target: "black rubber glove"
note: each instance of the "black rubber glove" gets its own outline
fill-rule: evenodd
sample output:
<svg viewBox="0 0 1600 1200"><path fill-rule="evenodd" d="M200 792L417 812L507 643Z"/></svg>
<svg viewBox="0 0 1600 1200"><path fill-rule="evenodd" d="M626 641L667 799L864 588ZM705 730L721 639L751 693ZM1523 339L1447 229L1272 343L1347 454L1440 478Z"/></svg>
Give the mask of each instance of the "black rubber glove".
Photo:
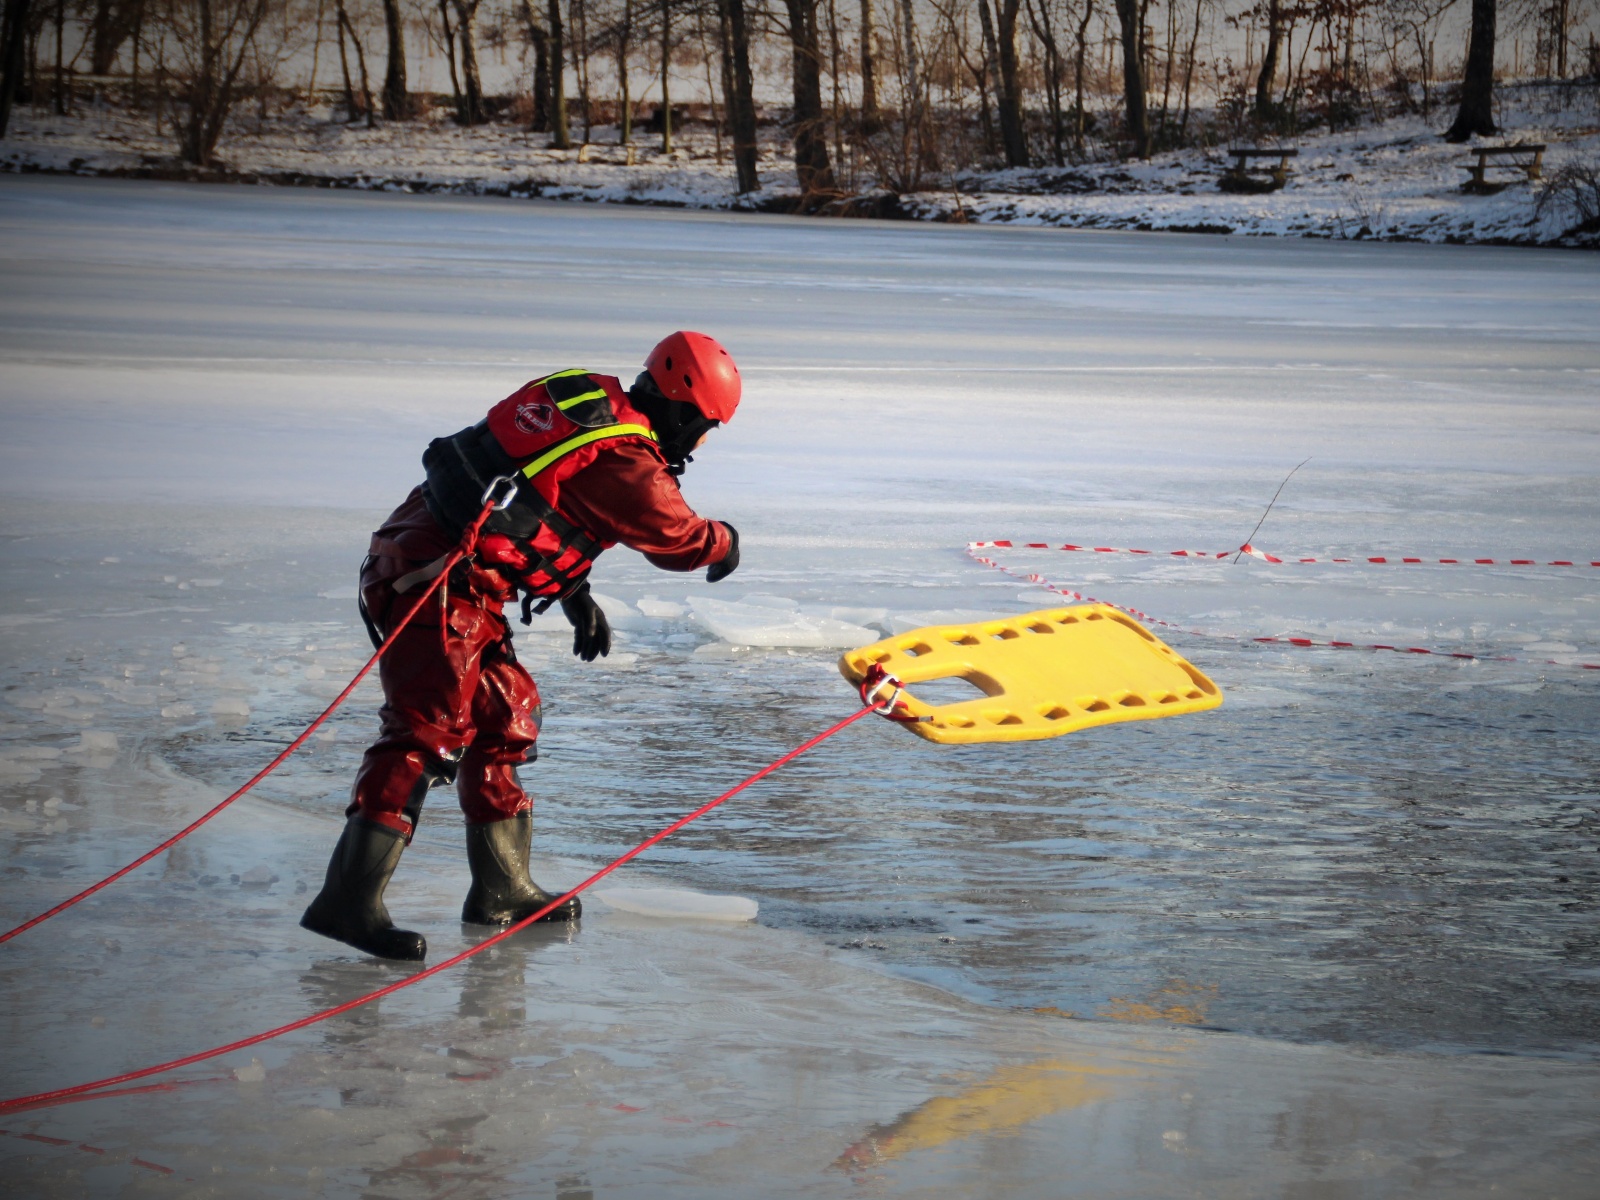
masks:
<svg viewBox="0 0 1600 1200"><path fill-rule="evenodd" d="M708 567L706 574L707 583L716 583L732 574L740 564L739 537L737 530L730 524L722 522L730 537L730 546L723 559Z"/></svg>
<svg viewBox="0 0 1600 1200"><path fill-rule="evenodd" d="M598 656L607 656L611 647L611 631L603 610L593 601L587 581L560 602L564 613L574 629L573 654L586 662L592 662Z"/></svg>

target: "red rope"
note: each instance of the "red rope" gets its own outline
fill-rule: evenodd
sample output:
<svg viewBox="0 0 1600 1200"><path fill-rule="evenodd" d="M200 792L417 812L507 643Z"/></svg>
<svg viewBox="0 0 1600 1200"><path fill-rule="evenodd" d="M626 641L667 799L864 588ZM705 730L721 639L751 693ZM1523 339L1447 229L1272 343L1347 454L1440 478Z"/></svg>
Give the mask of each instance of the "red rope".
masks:
<svg viewBox="0 0 1600 1200"><path fill-rule="evenodd" d="M392 645L411 619L448 577L450 570L463 558L472 553L483 525L496 503L489 499L474 522L468 527L456 549L451 552L443 570L432 580L417 602L405 615L350 682L318 717L268 764L229 796L174 835L127 865L61 903L0 935L0 945L86 899L164 852L208 822L252 789L275 770L318 729L353 692Z"/></svg>
<svg viewBox="0 0 1600 1200"><path fill-rule="evenodd" d="M713 800L662 829L538 911L493 936L443 962L360 997L269 1030L221 1046L153 1066L78 1085L0 1101L0 1112L39 1106L201 1062L235 1050L244 1049L328 1019L367 1004L447 970L501 942L543 917L643 852L779 768L866 715L878 711L882 701L860 709L772 762Z"/></svg>

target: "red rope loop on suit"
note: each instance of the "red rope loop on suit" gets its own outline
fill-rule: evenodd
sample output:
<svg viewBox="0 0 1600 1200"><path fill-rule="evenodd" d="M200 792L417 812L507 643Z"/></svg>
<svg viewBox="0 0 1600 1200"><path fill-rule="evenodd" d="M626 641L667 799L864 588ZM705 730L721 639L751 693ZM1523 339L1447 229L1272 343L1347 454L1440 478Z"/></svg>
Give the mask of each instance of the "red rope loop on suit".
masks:
<svg viewBox="0 0 1600 1200"><path fill-rule="evenodd" d="M123 867L61 903L0 935L0 943L4 943L66 910L118 880L177 844L230 806L278 768L323 725L366 677L433 593L442 586L455 565L474 551L484 524L492 512L504 505L504 497L497 494L492 483L479 515L467 528L456 548L450 552L443 570L433 578L417 602L399 621L366 663L320 715L270 762L234 792L174 835Z"/></svg>
<svg viewBox="0 0 1600 1200"><path fill-rule="evenodd" d="M503 941L542 918L646 850L863 717L882 709L884 701L873 701L773 761L715 799L671 823L536 912L457 955L406 978L339 1005L228 1044L141 1069L82 1084L0 1101L0 1113L55 1104L89 1093L197 1063L234 1051L247 1048L320 1022L362 1006L444 972Z"/></svg>

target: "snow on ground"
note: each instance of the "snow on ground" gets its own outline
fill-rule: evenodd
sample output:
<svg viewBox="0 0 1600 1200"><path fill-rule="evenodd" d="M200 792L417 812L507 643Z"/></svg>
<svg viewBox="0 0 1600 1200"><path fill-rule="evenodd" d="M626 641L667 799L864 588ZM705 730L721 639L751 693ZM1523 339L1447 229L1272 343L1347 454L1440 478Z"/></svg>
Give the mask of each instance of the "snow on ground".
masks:
<svg viewBox="0 0 1600 1200"><path fill-rule="evenodd" d="M1442 142L1447 109L1428 119L1403 115L1338 133L1314 132L1284 142L1299 149L1288 188L1264 195L1224 195L1216 182L1229 161L1223 147L1167 152L1144 162L1101 162L1072 167L972 172L898 199L899 212L912 218L1077 228L1161 230L1323 238L1539 244L1557 242L1576 219L1555 209L1535 215L1540 186L1499 170L1494 178L1518 180L1493 196L1463 194L1468 148ZM762 208L791 202L798 193L787 145L774 127L763 129L762 192L742 198L734 194L733 170L711 133L701 126L682 130L672 155L660 154L658 138L635 138L637 162L630 166L615 127L597 127L587 150L550 150L547 137L500 124L464 130L443 119L371 128L336 123L332 109L262 120L241 116L219 150L229 173L263 181L398 191L435 190L711 209ZM179 173L170 137L158 137L149 119L103 108L72 119L20 110L0 151L0 170L98 174ZM1593 88L1510 85L1498 92L1502 135L1484 144L1544 143L1546 179L1566 163L1600 161L1600 97Z"/></svg>
<svg viewBox="0 0 1600 1200"><path fill-rule="evenodd" d="M336 691L365 653L349 593L368 531L417 478L420 449L540 371L576 362L626 373L664 329L714 331L742 361L749 400L684 476L690 502L742 529L746 562L726 583L663 574L616 550L595 575L620 628L611 660L578 664L560 628L516 634L548 706L539 764L529 768L542 881L571 882L851 710L824 621L879 634L954 614L1023 612L1055 598L963 556L972 538L1219 550L1244 540L1289 467L1311 455L1254 541L1277 552L1597 559L1597 277L1586 256L1491 247L1391 246L791 219L469 199L13 177L0 181L0 504L0 916L27 917L149 846L247 777ZM1596 674L1542 661L1600 655L1600 587L1577 569L1287 567L1016 552L1005 562L1216 636L1170 638L1225 690L1221 710L1024 745L935 748L881 722L858 725L661 846L608 885L750 901L755 922L645 917L597 901L578 930L537 932L359 1013L175 1075L172 1090L37 1110L0 1120L0 1174L34 1194L72 1196L182 1184L195 1193L746 1195L909 1196L1587 1194L1596 1171ZM281 774L158 863L0 950L5 1096L129 1070L302 1015L403 975L303 932L293 922L319 877L377 701L371 686ZM467 876L451 797L438 794L390 892L391 909L446 955L481 936L455 922ZM1430 645L1517 660L1473 661L1262 646L1265 633Z"/></svg>

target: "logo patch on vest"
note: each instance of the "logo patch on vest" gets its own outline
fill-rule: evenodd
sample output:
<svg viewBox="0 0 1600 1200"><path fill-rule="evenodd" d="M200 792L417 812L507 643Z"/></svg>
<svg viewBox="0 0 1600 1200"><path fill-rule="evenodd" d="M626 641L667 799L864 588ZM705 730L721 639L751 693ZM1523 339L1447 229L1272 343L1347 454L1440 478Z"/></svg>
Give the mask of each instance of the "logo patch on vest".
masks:
<svg viewBox="0 0 1600 1200"><path fill-rule="evenodd" d="M542 401L530 401L519 405L515 410L514 423L519 431L531 435L551 430L557 409L552 405Z"/></svg>

